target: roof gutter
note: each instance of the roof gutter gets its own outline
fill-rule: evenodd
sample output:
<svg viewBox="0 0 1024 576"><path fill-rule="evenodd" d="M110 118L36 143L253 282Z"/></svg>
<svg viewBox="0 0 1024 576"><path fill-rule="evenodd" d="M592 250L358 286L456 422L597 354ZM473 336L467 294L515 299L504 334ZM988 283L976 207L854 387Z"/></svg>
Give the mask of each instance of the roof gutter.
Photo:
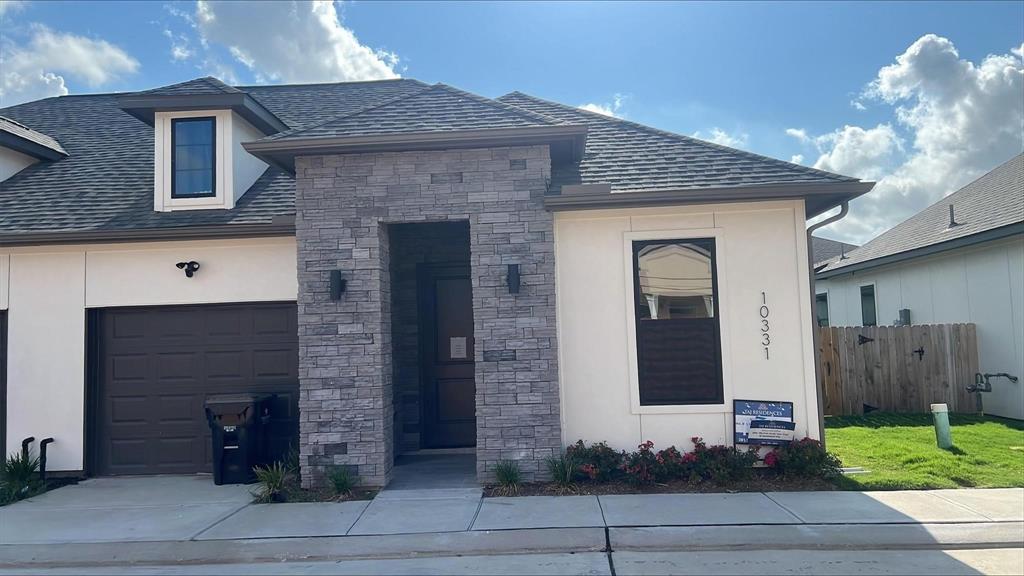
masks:
<svg viewBox="0 0 1024 576"><path fill-rule="evenodd" d="M133 242L244 238L282 236L294 236L295 232L294 217L275 217L270 224L233 224L198 226L185 226L161 228L121 230L102 230L4 234L0 235L0 247L73 244Z"/></svg>
<svg viewBox="0 0 1024 576"><path fill-rule="evenodd" d="M820 332L816 312L816 294L813 250L811 250L813 233L818 229L838 221L845 217L849 211L849 201L843 201L840 206L840 211L836 214L808 227L806 244L808 248L808 279L810 303L810 310L813 338L814 362L818 419L818 430L820 442L824 448L826 442L824 425L823 384L820 366Z"/></svg>

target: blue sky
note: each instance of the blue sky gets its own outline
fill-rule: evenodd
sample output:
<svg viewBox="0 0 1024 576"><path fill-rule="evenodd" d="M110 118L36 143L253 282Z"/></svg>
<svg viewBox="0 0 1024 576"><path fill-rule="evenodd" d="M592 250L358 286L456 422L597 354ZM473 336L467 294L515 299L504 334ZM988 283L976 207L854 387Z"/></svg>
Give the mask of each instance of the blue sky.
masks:
<svg viewBox="0 0 1024 576"><path fill-rule="evenodd" d="M1024 75L1019 52L1024 41L1024 2L794 3L619 3L351 2L340 4L145 2L2 2L0 47L4 55L3 106L50 94L145 89L210 73L238 83L369 79L400 75L430 82L440 81L491 97L516 90L575 105L591 105L635 121L784 159L880 181L877 197L860 202L846 223L833 227L831 236L861 242L1022 150ZM960 133L936 142L939 126L953 126ZM987 142L967 139L1008 124ZM989 114L965 113L972 106L1005 110ZM993 74L1003 83L990 90Z"/></svg>

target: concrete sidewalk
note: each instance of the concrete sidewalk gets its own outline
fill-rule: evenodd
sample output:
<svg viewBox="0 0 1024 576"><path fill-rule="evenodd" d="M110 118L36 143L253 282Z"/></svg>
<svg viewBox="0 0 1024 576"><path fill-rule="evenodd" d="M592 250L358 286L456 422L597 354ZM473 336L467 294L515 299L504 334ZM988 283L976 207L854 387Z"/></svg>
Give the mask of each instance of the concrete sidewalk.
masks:
<svg viewBox="0 0 1024 576"><path fill-rule="evenodd" d="M907 548L1019 546L1024 542L1024 489L960 490L877 492L807 492L482 498L480 489L386 490L373 501L252 505L247 486L215 486L204 477L110 478L91 480L0 509L0 565L131 562L170 558L187 561L254 561L262 559L367 558L408 555L592 552L608 550L708 550L746 548Z"/></svg>

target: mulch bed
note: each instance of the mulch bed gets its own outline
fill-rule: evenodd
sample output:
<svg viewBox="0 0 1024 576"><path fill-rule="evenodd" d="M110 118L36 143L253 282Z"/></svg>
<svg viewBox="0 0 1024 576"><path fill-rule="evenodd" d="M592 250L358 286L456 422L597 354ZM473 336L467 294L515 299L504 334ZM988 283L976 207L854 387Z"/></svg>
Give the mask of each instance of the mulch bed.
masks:
<svg viewBox="0 0 1024 576"><path fill-rule="evenodd" d="M781 491L829 491L838 489L835 483L820 479L789 479L766 475L758 475L749 480L720 484L708 482L692 482L680 480L641 486L621 481L615 481L603 483L587 482L579 482L568 488L559 486L550 482L520 484L517 494L506 494L502 487L497 485L487 485L484 490L484 497L563 495L601 495L634 494L699 493L727 493Z"/></svg>
<svg viewBox="0 0 1024 576"><path fill-rule="evenodd" d="M309 490L298 487L289 487L285 492L286 498L285 502L289 503L306 502L344 502L349 501L372 500L379 491L370 489L355 489L346 495L338 495L332 490L325 488Z"/></svg>

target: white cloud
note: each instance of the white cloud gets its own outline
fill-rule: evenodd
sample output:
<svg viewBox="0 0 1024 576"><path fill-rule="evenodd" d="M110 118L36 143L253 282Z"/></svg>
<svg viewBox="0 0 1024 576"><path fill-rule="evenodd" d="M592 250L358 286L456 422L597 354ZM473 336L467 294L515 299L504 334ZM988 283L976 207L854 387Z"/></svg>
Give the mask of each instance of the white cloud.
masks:
<svg viewBox="0 0 1024 576"><path fill-rule="evenodd" d="M21 10L25 6L26 2L22 0L0 0L0 16L1 16Z"/></svg>
<svg viewBox="0 0 1024 576"><path fill-rule="evenodd" d="M360 43L352 30L343 26L335 4L328 1L306 2L284 1L260 2L213 2L198 0L194 17L190 19L200 37L198 42L208 51L211 45L225 46L232 57L252 72L258 81L302 83L307 82L331 82L396 78L400 58L396 53L380 49L375 50ZM208 52L204 57L204 68L225 68Z"/></svg>
<svg viewBox="0 0 1024 576"><path fill-rule="evenodd" d="M863 111L867 109L865 105L859 100L851 100L850 103L851 107L859 111Z"/></svg>
<svg viewBox="0 0 1024 576"><path fill-rule="evenodd" d="M796 164L802 164L804 160L804 156L801 154L796 154L792 156L791 157L790 162Z"/></svg>
<svg viewBox="0 0 1024 576"><path fill-rule="evenodd" d="M581 109L613 117L624 118L623 107L630 96L619 93L615 93L611 102L601 103L588 103L577 106Z"/></svg>
<svg viewBox="0 0 1024 576"><path fill-rule="evenodd" d="M807 134L806 130L802 129L789 128L784 131L788 135L795 138L802 143L807 143L811 141L811 138Z"/></svg>
<svg viewBox="0 0 1024 576"><path fill-rule="evenodd" d="M29 25L30 36L26 45L18 45L9 40L4 40L0 46L0 104L5 106L41 98L67 94L68 90L65 76L81 81L94 89L138 70L139 63L122 49L104 40L58 32L40 24Z"/></svg>
<svg viewBox="0 0 1024 576"><path fill-rule="evenodd" d="M880 124L873 128L846 126L833 132L809 139L821 152L815 167L878 181L874 191L853 203L850 215L831 227L833 234L849 241L864 242L880 233L1024 150L1024 46L1011 48L1007 54L989 55L979 63L961 59L952 41L929 33L916 41L891 64L883 67L861 96L891 106L896 124ZM905 138L898 137L897 131L907 134Z"/></svg>
<svg viewBox="0 0 1024 576"><path fill-rule="evenodd" d="M724 146L735 148L742 148L747 145L749 138L749 134L743 133L731 134L717 127L713 127L706 136L699 131L693 133L693 137L701 139Z"/></svg>
<svg viewBox="0 0 1024 576"><path fill-rule="evenodd" d="M171 52L172 61L177 62L185 61L193 57L195 53L191 47L188 37L184 34L176 34L168 28L163 28L163 34L171 41Z"/></svg>

